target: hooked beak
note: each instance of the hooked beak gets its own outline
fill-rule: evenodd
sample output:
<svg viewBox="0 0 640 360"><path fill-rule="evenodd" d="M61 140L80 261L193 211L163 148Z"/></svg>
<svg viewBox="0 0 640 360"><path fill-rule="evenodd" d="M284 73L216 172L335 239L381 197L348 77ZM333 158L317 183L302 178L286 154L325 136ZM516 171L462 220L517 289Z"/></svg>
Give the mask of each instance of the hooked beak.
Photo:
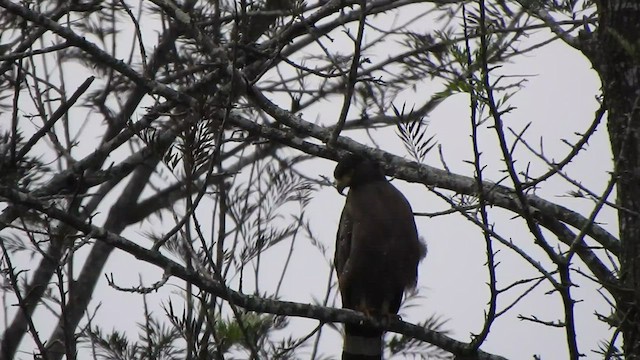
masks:
<svg viewBox="0 0 640 360"><path fill-rule="evenodd" d="M341 194L343 194L344 189L349 186L350 181L350 177L348 176L344 176L344 177L336 179L336 185L337 191Z"/></svg>

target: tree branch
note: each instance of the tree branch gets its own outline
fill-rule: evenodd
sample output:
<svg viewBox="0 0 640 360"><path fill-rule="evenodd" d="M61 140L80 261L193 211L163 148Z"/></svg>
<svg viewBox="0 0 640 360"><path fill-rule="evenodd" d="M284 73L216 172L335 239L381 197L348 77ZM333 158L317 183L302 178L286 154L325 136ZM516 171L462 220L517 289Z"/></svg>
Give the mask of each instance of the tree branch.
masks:
<svg viewBox="0 0 640 360"><path fill-rule="evenodd" d="M0 196L6 199L15 205L25 206L42 213L52 218L63 222L89 237L99 240L104 244L124 251L145 262L155 265L174 276L190 283L205 291L230 302L247 310L263 313L317 319L323 323L336 322L368 325L398 333L428 342L453 354L468 358L496 360L505 358L498 355L490 354L479 350L475 353L469 344L458 341L440 333L396 319L391 319L388 324L355 311L283 301L274 300L243 294L230 289L224 285L196 271L188 269L163 255L159 252L149 250L121 236L86 222L58 208L54 205L44 204L32 196L18 192L6 186L0 186Z"/></svg>
<svg viewBox="0 0 640 360"><path fill-rule="evenodd" d="M387 174L407 181L450 190L460 194L474 195L478 192L476 182L473 178L448 172L428 165L406 160L400 157L378 149L371 148L345 137L339 137L336 143L338 147L350 152L362 154L378 161ZM542 221L541 225L548 227L542 215L557 219L576 228L588 228L587 234L600 244L617 256L620 252L620 245L619 240L599 225L590 223L587 218L578 213L567 208L545 200L535 195L526 194L527 203L532 208L528 210L536 220ZM330 138L330 130L307 121L279 107L272 102L256 87L247 85L247 95L252 102L280 123L289 127L299 134L312 137L324 142ZM250 127L255 131L265 131L265 137L273 136L287 142L290 146L303 150L309 154L324 157L329 159L338 160L338 151L330 150L322 146L309 143L287 132L258 129L261 125L246 126L248 131ZM516 196L513 189L486 181L483 183L486 200L493 205L507 209L521 215L525 214Z"/></svg>

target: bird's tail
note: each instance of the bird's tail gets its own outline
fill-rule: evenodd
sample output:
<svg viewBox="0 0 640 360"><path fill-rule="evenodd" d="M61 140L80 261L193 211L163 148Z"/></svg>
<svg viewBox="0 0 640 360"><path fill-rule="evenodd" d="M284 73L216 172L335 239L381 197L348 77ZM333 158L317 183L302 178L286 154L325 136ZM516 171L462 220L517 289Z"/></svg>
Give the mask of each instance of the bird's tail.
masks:
<svg viewBox="0 0 640 360"><path fill-rule="evenodd" d="M382 358L383 347L382 340L382 331L372 328L360 325L346 324L345 327L345 333L342 357L342 360L381 360Z"/></svg>

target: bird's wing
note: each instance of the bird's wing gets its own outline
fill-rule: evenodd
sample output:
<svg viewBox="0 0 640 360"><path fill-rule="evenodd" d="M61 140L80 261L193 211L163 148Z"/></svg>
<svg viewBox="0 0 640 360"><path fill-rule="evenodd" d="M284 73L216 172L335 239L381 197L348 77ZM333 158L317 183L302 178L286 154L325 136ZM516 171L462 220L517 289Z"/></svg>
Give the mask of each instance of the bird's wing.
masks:
<svg viewBox="0 0 640 360"><path fill-rule="evenodd" d="M346 205L342 212L337 233L335 249L334 264L339 281L342 277L345 266L350 254L351 240L353 228L353 222Z"/></svg>

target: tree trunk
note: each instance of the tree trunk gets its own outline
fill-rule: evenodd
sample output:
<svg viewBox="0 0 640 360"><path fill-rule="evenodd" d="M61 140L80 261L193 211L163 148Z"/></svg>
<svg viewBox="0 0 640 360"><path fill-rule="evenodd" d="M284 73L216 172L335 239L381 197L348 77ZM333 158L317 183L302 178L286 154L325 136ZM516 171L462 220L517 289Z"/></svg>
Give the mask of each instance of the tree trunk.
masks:
<svg viewBox="0 0 640 360"><path fill-rule="evenodd" d="M591 59L602 80L605 104L608 110L608 128L614 161L614 170L617 177L617 202L621 208L619 212L619 229L622 250L620 260L620 282L623 288L615 295L618 307L618 315L624 340L623 351L627 359L640 359L640 216L640 134L640 45L637 40L640 33L640 3L636 0L599 1L600 26L597 39L597 47L592 53Z"/></svg>

